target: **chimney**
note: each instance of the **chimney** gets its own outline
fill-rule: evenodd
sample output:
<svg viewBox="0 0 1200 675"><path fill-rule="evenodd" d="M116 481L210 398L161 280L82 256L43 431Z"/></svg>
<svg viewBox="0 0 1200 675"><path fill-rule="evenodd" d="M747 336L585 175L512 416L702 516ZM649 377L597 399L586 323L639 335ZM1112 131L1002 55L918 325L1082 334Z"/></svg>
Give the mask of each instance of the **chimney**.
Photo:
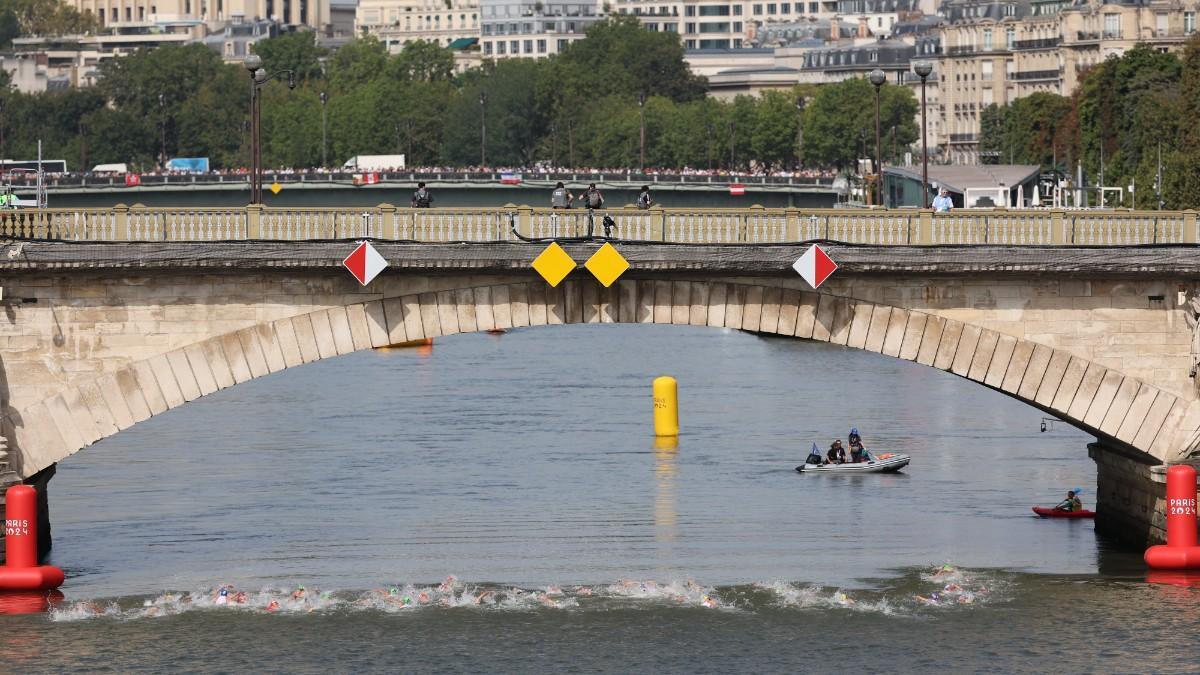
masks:
<svg viewBox="0 0 1200 675"><path fill-rule="evenodd" d="M858 22L858 38L867 38L871 36L869 25L869 21L868 17L859 17Z"/></svg>

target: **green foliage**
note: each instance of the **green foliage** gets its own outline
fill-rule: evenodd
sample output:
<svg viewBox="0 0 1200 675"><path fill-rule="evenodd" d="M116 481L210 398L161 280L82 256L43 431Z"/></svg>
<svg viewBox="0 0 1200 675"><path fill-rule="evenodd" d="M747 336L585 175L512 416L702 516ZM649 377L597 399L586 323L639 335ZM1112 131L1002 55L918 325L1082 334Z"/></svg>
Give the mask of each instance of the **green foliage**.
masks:
<svg viewBox="0 0 1200 675"><path fill-rule="evenodd" d="M96 30L97 22L91 14L80 12L72 6L58 0L0 0L0 17L11 15L12 19L0 18L0 26L10 42L12 37L23 36L56 36L88 33ZM11 35L11 23L14 19L19 29L19 35Z"/></svg>
<svg viewBox="0 0 1200 675"><path fill-rule="evenodd" d="M401 53L390 59L387 65L388 74L392 79L407 82L439 82L451 80L454 67L454 57L450 51L434 42L418 40L406 43Z"/></svg>
<svg viewBox="0 0 1200 675"><path fill-rule="evenodd" d="M341 92L349 92L366 85L383 76L388 60L388 55L385 45L372 36L366 36L353 41L337 49L326 63L327 76L330 82L332 91Z"/></svg>
<svg viewBox="0 0 1200 675"><path fill-rule="evenodd" d="M295 73L297 79L302 81L319 78L323 72L320 61L328 52L316 44L316 32L308 31L296 31L258 42L253 45L253 52L263 58L263 67L270 73L291 70Z"/></svg>
<svg viewBox="0 0 1200 675"><path fill-rule="evenodd" d="M858 156L874 156L875 119L873 106L874 88L866 79L855 78L820 88L806 107L804 118L804 157L806 165L833 166L840 169L853 166ZM908 146L920 138L915 118L919 107L910 89L886 84L880 90L880 119L881 137L886 132L900 146Z"/></svg>
<svg viewBox="0 0 1200 675"><path fill-rule="evenodd" d="M981 127L980 150L996 155L984 155L984 164L1037 164L1048 170L1057 163L1060 170L1065 170L1067 155L1060 138L1069 121L1072 104L1070 99L1047 92L1038 92L1003 107L991 105L981 113Z"/></svg>

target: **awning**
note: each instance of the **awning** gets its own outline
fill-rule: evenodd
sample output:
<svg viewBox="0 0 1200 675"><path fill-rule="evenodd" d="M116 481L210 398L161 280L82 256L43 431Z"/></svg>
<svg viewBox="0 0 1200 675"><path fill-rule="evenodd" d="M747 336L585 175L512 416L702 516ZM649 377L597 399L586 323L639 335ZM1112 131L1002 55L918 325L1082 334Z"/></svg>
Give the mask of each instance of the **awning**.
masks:
<svg viewBox="0 0 1200 675"><path fill-rule="evenodd" d="M478 38L470 37L472 38L462 38L456 39L447 45L447 49L456 50L463 50L473 46L478 43Z"/></svg>

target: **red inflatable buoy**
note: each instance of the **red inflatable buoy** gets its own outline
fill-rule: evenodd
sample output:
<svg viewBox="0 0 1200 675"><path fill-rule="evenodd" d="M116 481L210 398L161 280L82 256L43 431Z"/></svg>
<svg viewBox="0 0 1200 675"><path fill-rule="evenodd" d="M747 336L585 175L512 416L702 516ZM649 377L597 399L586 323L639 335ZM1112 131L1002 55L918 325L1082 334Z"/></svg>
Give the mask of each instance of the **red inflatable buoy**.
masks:
<svg viewBox="0 0 1200 675"><path fill-rule="evenodd" d="M15 591L45 591L57 588L65 581L65 575L61 569L50 565L38 565L37 554L37 496L34 488L26 485L14 485L7 490L5 524L6 562L0 569L0 592Z"/></svg>
<svg viewBox="0 0 1200 675"><path fill-rule="evenodd" d="M1174 465L1167 470L1166 504L1167 544L1150 547L1143 556L1146 562L1152 569L1171 570L1200 569L1200 548L1197 544L1197 494L1196 469L1187 465Z"/></svg>

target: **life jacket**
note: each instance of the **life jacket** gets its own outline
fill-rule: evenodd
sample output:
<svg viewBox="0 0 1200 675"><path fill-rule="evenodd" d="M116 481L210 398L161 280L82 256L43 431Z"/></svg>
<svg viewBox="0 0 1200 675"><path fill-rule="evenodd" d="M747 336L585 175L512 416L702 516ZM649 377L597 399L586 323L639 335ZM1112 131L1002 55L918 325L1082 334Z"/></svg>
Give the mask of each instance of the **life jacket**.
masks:
<svg viewBox="0 0 1200 675"><path fill-rule="evenodd" d="M642 192L639 196L636 204L638 209L647 209L654 203L648 192Z"/></svg>
<svg viewBox="0 0 1200 675"><path fill-rule="evenodd" d="M413 200L413 206L419 208L429 208L432 200L427 190L423 188L414 192L412 202Z"/></svg>
<svg viewBox="0 0 1200 675"><path fill-rule="evenodd" d="M552 206L558 208L566 208L568 205L568 201L567 197L568 191L564 188L556 188L552 194Z"/></svg>

